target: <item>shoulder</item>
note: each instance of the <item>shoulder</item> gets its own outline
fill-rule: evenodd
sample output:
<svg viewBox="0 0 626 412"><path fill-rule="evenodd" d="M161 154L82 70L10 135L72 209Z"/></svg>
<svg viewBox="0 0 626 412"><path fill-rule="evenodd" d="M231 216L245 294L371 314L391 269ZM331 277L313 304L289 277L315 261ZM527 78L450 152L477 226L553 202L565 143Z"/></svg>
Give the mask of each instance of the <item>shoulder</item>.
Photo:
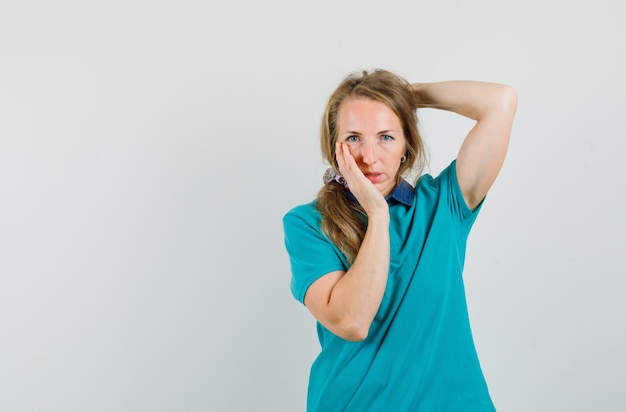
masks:
<svg viewBox="0 0 626 412"><path fill-rule="evenodd" d="M285 236L292 239L306 237L303 235L312 236L316 238L324 238L321 228L322 217L317 208L317 199L308 203L295 206L285 213L282 220Z"/></svg>
<svg viewBox="0 0 626 412"><path fill-rule="evenodd" d="M422 198L431 194L439 208L454 216L456 221L463 222L473 222L482 206L482 201L476 208L472 209L468 206L464 198L458 181L457 172L457 163L455 159L434 178L428 175L419 186L421 190Z"/></svg>
<svg viewBox="0 0 626 412"><path fill-rule="evenodd" d="M308 203L298 205L293 207L284 214L283 218L283 222L287 222L296 219L315 222L314 221L320 222L321 216L318 210L317 205L317 200L314 200Z"/></svg>
<svg viewBox="0 0 626 412"><path fill-rule="evenodd" d="M416 185L416 192L423 191L438 191L442 188L452 184L452 185L457 184L456 169L456 160L454 160L438 174L434 176L430 174L425 174L420 177Z"/></svg>

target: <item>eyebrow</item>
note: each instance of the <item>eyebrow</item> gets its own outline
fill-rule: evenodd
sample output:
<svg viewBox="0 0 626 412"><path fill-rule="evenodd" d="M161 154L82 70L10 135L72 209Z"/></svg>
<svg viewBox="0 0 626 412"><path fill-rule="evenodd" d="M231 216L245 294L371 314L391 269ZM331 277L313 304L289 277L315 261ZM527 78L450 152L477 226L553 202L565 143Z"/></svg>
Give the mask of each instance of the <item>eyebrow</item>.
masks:
<svg viewBox="0 0 626 412"><path fill-rule="evenodd" d="M346 131L341 133L342 134L360 135L363 133L356 131ZM389 130L385 130L377 132L377 134L396 133L398 132L396 131L391 129Z"/></svg>

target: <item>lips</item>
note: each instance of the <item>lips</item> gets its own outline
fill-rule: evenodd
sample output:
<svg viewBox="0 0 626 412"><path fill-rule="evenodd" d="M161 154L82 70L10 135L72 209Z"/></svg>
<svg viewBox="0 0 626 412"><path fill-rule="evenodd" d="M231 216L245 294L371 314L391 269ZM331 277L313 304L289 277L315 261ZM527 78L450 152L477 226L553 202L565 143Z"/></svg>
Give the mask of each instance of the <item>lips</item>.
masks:
<svg viewBox="0 0 626 412"><path fill-rule="evenodd" d="M369 179L372 183L376 183L382 180L383 176L385 176L381 173L371 172L367 173L364 173L365 177Z"/></svg>

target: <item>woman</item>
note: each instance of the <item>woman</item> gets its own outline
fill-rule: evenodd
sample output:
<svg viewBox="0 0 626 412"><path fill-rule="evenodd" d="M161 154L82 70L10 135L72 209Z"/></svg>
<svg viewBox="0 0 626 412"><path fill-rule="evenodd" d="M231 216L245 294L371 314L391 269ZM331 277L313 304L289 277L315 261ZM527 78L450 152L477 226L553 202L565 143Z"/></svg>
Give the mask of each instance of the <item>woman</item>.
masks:
<svg viewBox="0 0 626 412"><path fill-rule="evenodd" d="M311 369L307 405L309 411L495 411L479 364L470 329L462 277L467 237L485 196L499 173L506 153L517 101L516 93L509 86L491 83L464 81L412 84L385 69L348 75L330 97L322 121L321 145L325 159L333 166L324 175L325 184L315 201L295 207L284 216L285 243L292 269L291 287L295 298L304 303L317 320L317 330L322 349ZM401 177L410 171L422 171L425 161L424 146L418 131L416 109L428 107L451 111L477 121L461 145L457 158L435 178L426 173L413 187Z"/></svg>

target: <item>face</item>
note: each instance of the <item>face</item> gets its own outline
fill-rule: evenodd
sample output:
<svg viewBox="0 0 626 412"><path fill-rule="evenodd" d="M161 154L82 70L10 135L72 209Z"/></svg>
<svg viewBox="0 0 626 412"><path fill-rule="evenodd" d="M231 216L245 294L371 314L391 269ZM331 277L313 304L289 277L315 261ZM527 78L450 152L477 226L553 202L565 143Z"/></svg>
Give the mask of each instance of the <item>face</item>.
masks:
<svg viewBox="0 0 626 412"><path fill-rule="evenodd" d="M337 122L339 142L347 144L360 169L363 173L385 197L391 193L396 183L396 178L402 158L406 151L406 141L400 121L394 112L384 103L364 98L350 98L343 101L339 108Z"/></svg>

